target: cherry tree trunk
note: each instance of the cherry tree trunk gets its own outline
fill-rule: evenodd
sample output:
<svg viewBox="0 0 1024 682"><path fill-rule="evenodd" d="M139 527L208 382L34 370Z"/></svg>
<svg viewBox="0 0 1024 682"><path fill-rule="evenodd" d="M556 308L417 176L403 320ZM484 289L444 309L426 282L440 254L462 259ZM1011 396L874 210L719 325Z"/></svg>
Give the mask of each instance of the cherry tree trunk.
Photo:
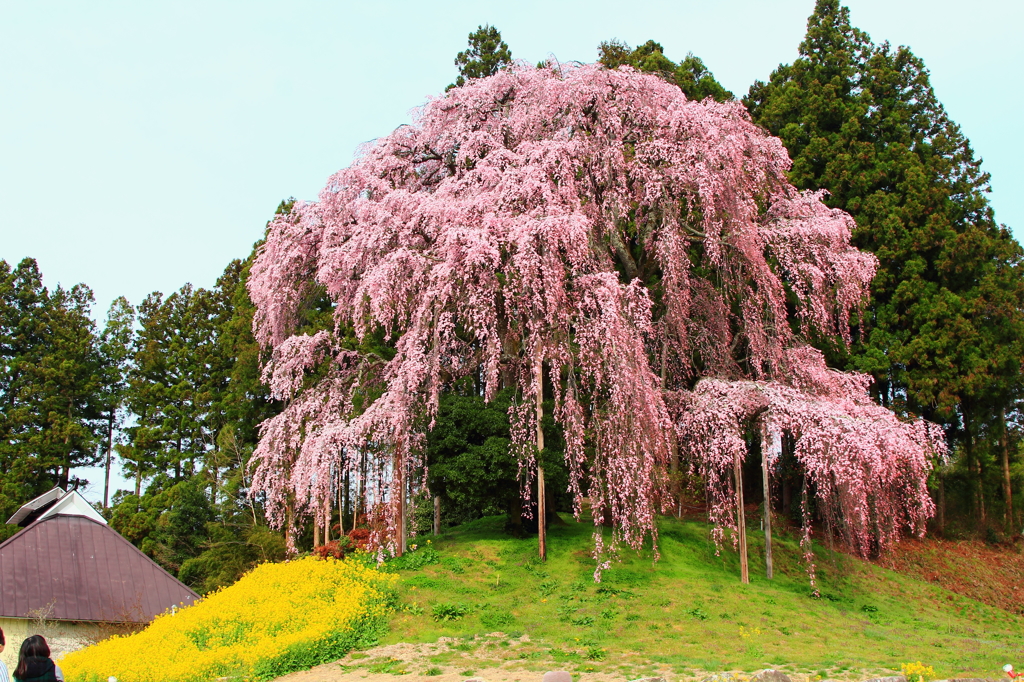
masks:
<svg viewBox="0 0 1024 682"><path fill-rule="evenodd" d="M433 523L433 534L436 536L440 534L441 516L441 503L440 496L434 496L433 501L434 506Z"/></svg>
<svg viewBox="0 0 1024 682"><path fill-rule="evenodd" d="M404 501L403 528L404 530L403 539L403 551L408 551L410 532L412 525L412 516L414 508L414 485L412 476L405 476Z"/></svg>

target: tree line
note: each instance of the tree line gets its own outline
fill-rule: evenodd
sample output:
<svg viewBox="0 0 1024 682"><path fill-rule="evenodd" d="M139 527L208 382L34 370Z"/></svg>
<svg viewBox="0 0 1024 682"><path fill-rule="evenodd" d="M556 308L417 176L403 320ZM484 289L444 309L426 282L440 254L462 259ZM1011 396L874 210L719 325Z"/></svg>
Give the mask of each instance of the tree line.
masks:
<svg viewBox="0 0 1024 682"><path fill-rule="evenodd" d="M834 367L870 373L874 399L903 417L921 416L944 426L952 457L937 464L930 483L938 511L932 527L949 535L980 532L989 537L1020 532L1022 512L1012 499L1021 492L1020 361L1024 336L1024 288L1020 246L994 216L986 197L989 180L964 135L938 102L923 62L907 48L875 43L850 23L849 11L835 0L818 0L797 60L780 67L741 98L754 122L781 139L794 162L788 178L799 189L826 190L825 203L851 213L857 224L853 242L880 261L866 314L854 321L850 346L824 334L810 339ZM255 309L245 284L259 243L247 258L232 261L210 290L186 285L167 296L156 292L137 304L117 298L101 325L92 320L93 295L86 285L48 290L36 261L0 262L0 513L6 514L54 485L71 486L76 467L119 464L135 485L129 490L104 489L104 513L118 531L183 580L203 591L229 583L255 562L284 556L285 537L266 525L263 499L252 493L249 460L258 442L260 423L282 410L261 381L262 353L251 332ZM436 425L425 442L426 478L415 483L409 525L421 533L490 513L506 513L512 532L524 532L517 463L510 451L509 395L485 403L472 379L442 395ZM634 48L616 39L598 46L598 60L610 69L625 65L672 82L691 99L734 100L699 58L691 54L674 63L654 40ZM365 489L349 476L335 482L338 492L327 525L309 520L294 544L307 549L366 522ZM484 26L470 35L468 49L456 57L460 80L485 77L510 64L513 55L495 27ZM567 473L559 453L564 443L547 407L543 421L549 509L568 509ZM313 290L302 328L313 331L331 328L330 300ZM287 216L294 204L287 200L277 210ZM382 339L376 352L390 352Z"/></svg>

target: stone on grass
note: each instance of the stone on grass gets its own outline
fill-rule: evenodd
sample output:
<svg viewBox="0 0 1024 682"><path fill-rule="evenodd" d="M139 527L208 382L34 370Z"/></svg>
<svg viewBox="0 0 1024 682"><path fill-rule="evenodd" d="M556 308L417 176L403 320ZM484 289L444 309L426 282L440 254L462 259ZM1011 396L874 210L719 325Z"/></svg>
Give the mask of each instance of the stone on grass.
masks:
<svg viewBox="0 0 1024 682"><path fill-rule="evenodd" d="M864 681L866 682L908 682L904 675L899 675L897 676L890 676L886 677L874 678Z"/></svg>
<svg viewBox="0 0 1024 682"><path fill-rule="evenodd" d="M703 678L700 682L745 682L749 679L745 675L741 678L737 673L727 672L718 672Z"/></svg>
<svg viewBox="0 0 1024 682"><path fill-rule="evenodd" d="M629 682L667 682L664 677L641 677Z"/></svg>
<svg viewBox="0 0 1024 682"><path fill-rule="evenodd" d="M572 675L566 671L547 671L543 677L543 682L572 682Z"/></svg>
<svg viewBox="0 0 1024 682"><path fill-rule="evenodd" d="M790 677L786 674L778 670L770 669L765 669L754 674L751 679L751 682L792 682Z"/></svg>

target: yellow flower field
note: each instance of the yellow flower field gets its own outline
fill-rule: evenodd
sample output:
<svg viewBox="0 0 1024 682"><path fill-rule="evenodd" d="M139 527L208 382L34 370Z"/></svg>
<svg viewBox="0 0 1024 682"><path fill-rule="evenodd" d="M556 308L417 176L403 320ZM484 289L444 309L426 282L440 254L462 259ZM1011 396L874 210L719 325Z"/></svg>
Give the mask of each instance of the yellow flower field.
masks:
<svg viewBox="0 0 1024 682"><path fill-rule="evenodd" d="M192 606L159 616L142 633L112 638L66 656L59 661L68 682L105 682L112 675L120 682L200 682L228 676L244 680L262 680L338 658L363 639L372 639L386 628L386 618L393 606L396 576L386 574L351 560L318 559L310 557L295 561L258 566L235 584L212 594Z"/></svg>

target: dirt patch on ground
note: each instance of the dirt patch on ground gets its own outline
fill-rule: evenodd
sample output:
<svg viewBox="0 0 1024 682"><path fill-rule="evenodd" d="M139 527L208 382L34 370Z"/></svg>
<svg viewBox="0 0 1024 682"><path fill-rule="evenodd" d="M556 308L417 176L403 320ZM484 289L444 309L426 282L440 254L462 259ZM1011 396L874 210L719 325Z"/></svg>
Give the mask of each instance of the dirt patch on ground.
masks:
<svg viewBox="0 0 1024 682"><path fill-rule="evenodd" d="M394 682L398 679L427 679L437 682L461 682L470 677L480 678L489 682L537 682L545 671L564 669L552 661L540 660L529 656L530 640L528 634L514 639L497 632L470 641L443 637L437 643L397 643L352 653L340 660L278 678L275 682ZM622 674L592 673L573 671L573 680L578 682L622 682Z"/></svg>
<svg viewBox="0 0 1024 682"><path fill-rule="evenodd" d="M887 556L878 561L879 565L913 577L931 582L950 591L1017 614L1024 614L1024 558L1021 543L993 545L978 541L959 540L955 541L930 538L920 540L904 540Z"/></svg>
<svg viewBox="0 0 1024 682"><path fill-rule="evenodd" d="M586 665L561 663L548 657L539 657L527 634L513 639L502 633L496 632L466 640L443 637L436 643L397 643L352 653L340 660L276 678L275 682L397 682L401 680L423 679L435 682L462 682L472 677L489 682L540 682L545 671L564 670L571 672L573 682L618 682L653 675L677 682L692 682L708 677L707 671L694 671L689 675L673 671L670 666L645 665L643 672L619 668L589 672ZM864 679L873 676L866 672L851 671L834 682ZM748 674L736 672L720 674L717 678L723 682L750 678ZM818 678L804 674L790 674L791 682L818 682Z"/></svg>

